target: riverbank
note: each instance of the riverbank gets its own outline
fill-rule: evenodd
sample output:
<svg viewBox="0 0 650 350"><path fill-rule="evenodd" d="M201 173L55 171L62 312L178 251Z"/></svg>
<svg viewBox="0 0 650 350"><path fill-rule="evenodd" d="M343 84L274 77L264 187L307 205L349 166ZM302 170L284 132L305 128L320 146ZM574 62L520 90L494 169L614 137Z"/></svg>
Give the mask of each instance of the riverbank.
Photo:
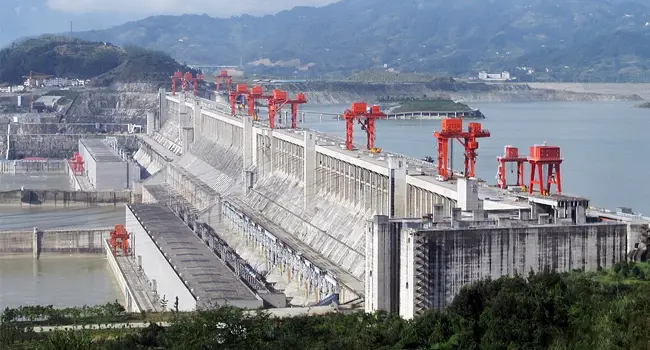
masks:
<svg viewBox="0 0 650 350"><path fill-rule="evenodd" d="M322 81L318 82L292 83L270 85L263 87L267 90L274 88L286 90L290 95L301 92L306 93L309 104L340 104L363 100L370 102L376 102L382 99L405 98L422 98L452 100L465 103L480 102L523 102L546 101L641 101L643 98L633 92L621 93L607 93L581 92L566 90L556 90L544 88L534 88L526 84L497 84L450 82L443 84L439 82L431 83L421 83L379 84L348 82L331 82Z"/></svg>

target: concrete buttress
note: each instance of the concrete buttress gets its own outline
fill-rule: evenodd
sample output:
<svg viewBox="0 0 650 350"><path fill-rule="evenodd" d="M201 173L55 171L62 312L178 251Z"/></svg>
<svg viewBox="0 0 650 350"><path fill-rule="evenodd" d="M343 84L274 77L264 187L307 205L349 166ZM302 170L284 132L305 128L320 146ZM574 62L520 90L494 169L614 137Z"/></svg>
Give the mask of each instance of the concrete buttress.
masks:
<svg viewBox="0 0 650 350"><path fill-rule="evenodd" d="M253 175L254 171L253 166L253 122L251 116L244 117L243 130L243 162L244 184L245 188L243 189L247 192L252 187L253 183Z"/></svg>
<svg viewBox="0 0 650 350"><path fill-rule="evenodd" d="M146 119L147 123L146 128L146 133L150 135L155 131L155 113L150 111L149 110L146 114Z"/></svg>
<svg viewBox="0 0 650 350"><path fill-rule="evenodd" d="M313 131L309 130L305 130L304 135L304 183L304 199L303 208L306 212L311 206L313 209L313 202L316 191L315 186L316 188L315 178L316 164L315 135Z"/></svg>
<svg viewBox="0 0 650 350"><path fill-rule="evenodd" d="M167 119L168 117L167 112L168 114L167 108L168 110L168 103L166 97L166 93L164 88L160 88L159 91L159 102L158 119L156 124L155 122L155 127L158 129L162 128L161 127ZM149 133L149 130L146 131Z"/></svg>
<svg viewBox="0 0 650 350"><path fill-rule="evenodd" d="M389 182L389 193L388 197L389 213L390 217L406 217L407 198L406 173L405 163L401 159L389 158L388 161L388 168L390 169Z"/></svg>

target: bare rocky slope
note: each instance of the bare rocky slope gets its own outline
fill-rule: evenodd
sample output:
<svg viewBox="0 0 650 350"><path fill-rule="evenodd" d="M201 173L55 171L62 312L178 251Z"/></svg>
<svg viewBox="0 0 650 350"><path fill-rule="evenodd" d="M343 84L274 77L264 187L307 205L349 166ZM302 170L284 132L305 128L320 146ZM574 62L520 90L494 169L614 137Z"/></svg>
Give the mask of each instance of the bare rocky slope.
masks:
<svg viewBox="0 0 650 350"><path fill-rule="evenodd" d="M273 87L285 90L292 94L299 92L306 92L309 103L323 104L328 103L347 103L359 100L373 101L380 97L435 97L467 102L563 101L632 101L643 100L640 96L633 94L611 94L591 93L545 89L536 89L524 84L483 84L453 83L449 84L429 83L375 84L350 82L309 82L305 83L277 84Z"/></svg>

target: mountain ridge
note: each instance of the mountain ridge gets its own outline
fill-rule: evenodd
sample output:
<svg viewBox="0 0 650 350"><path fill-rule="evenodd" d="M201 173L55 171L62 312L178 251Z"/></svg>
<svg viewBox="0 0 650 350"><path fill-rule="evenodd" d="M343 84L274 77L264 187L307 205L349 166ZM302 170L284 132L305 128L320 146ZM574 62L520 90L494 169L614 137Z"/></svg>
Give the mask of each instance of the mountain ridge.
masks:
<svg viewBox="0 0 650 350"><path fill-rule="evenodd" d="M482 70L510 70L517 74L516 67L529 67L560 79L580 78L590 74L610 78L650 65L649 57L642 48L650 43L645 35L650 31L650 4L640 0L583 0L570 2L537 0L458 0L450 3L442 0L405 0L401 2L386 0L345 0L322 7L298 7L271 15L256 17L246 15L225 19L213 18L205 15L153 16L104 30L72 33L82 39L108 41L118 45L136 44L153 49L166 51L179 61L200 64L237 64L242 58L250 72L289 75L342 77L363 69L389 67L404 71L421 71L454 75L470 75ZM619 65L611 63L620 48L612 44L599 57L585 57L573 51L597 52L601 41L614 42L619 33L630 33L627 45L639 49ZM581 66L567 70L565 62L576 62L582 59ZM526 79L525 73L521 73L519 79Z"/></svg>

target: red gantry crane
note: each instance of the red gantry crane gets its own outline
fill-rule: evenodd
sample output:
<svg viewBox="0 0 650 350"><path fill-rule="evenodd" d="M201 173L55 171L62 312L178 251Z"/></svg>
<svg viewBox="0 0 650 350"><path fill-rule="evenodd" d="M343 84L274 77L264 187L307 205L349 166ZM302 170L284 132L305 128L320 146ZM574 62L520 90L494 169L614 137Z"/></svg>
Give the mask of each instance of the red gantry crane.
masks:
<svg viewBox="0 0 650 350"><path fill-rule="evenodd" d="M371 106L369 110L366 102L356 102L351 104L351 109L347 109L343 114L346 124L346 148L349 150L353 150L353 125L356 120L366 132L367 136L367 148L370 152L375 153L381 152L381 149L375 148L374 144L375 138L375 119L385 119L386 115L381 111L379 106L375 105Z"/></svg>
<svg viewBox="0 0 650 350"><path fill-rule="evenodd" d="M83 175L85 170L84 169L84 163L83 159L79 153L78 152L74 152L73 157L69 160L72 171L74 175L79 176Z"/></svg>
<svg viewBox="0 0 650 350"><path fill-rule="evenodd" d="M219 74L216 77L216 91L218 94L220 90L221 92L221 84L225 82L228 94L230 94L232 90L232 76L230 76L227 70L221 70Z"/></svg>
<svg viewBox="0 0 650 350"><path fill-rule="evenodd" d="M288 104L291 109L291 128L294 129L297 127L297 121L298 105L302 104L307 103L306 97L304 93L297 93L295 99L289 99L286 92L276 89L268 99L269 122L269 126L272 130L275 125L275 118L276 114L280 112L282 108Z"/></svg>
<svg viewBox="0 0 650 350"><path fill-rule="evenodd" d="M203 78L201 74L197 74L194 78L191 72L187 72L183 75L182 82L182 88L185 93L189 87L189 83L193 85L193 92L194 96L197 96L198 84L198 82L202 80Z"/></svg>
<svg viewBox="0 0 650 350"><path fill-rule="evenodd" d="M177 81L183 82L183 75L180 71L176 71L171 77L172 87L172 96L175 96L176 94L177 85Z"/></svg>
<svg viewBox="0 0 650 350"><path fill-rule="evenodd" d="M555 184L557 193L561 195L561 180L560 165L563 160L560 155L560 147L556 146L548 146L544 143L543 145L535 145L530 147L530 153L528 157L528 161L531 165L530 179L528 193L532 195L535 183L539 185L540 194L545 195L550 195L551 184ZM544 176L544 166L546 166L547 170L546 178Z"/></svg>
<svg viewBox="0 0 650 350"><path fill-rule="evenodd" d="M509 146L505 146L504 156L498 156L497 159L498 164L497 181L497 186L503 189L507 189L507 176L506 163L516 163L516 186L525 186L524 173L524 166L527 158L519 155L519 151L517 147Z"/></svg>
<svg viewBox="0 0 650 350"><path fill-rule="evenodd" d="M231 112L232 116L235 116L237 100L241 97L243 99L247 97L248 93L248 88L246 84L237 84L235 90L229 92L229 99L231 107Z"/></svg>
<svg viewBox="0 0 650 350"><path fill-rule="evenodd" d="M259 99L269 99L273 96L265 96L263 93L263 89L259 86L253 86L250 90L246 96L247 100L248 110L248 115L253 117L254 121L258 119L257 113L255 111L255 101Z"/></svg>
<svg viewBox="0 0 650 350"><path fill-rule="evenodd" d="M123 225L115 225L114 229L110 233L109 244L114 256L117 255L117 249L119 246L122 250L123 256L128 256L128 252L130 235L129 234Z"/></svg>
<svg viewBox="0 0 650 350"><path fill-rule="evenodd" d="M475 165L477 154L476 152L479 147L478 138L489 137L490 131L482 129L481 123L469 123L467 132L462 130L462 118L446 118L442 120L442 130L434 132L434 136L438 142L438 162L437 166L438 174L445 181L450 178L451 174L448 168L449 154L449 140L457 139L463 147L465 151L464 156L464 174L468 177L475 177Z"/></svg>

